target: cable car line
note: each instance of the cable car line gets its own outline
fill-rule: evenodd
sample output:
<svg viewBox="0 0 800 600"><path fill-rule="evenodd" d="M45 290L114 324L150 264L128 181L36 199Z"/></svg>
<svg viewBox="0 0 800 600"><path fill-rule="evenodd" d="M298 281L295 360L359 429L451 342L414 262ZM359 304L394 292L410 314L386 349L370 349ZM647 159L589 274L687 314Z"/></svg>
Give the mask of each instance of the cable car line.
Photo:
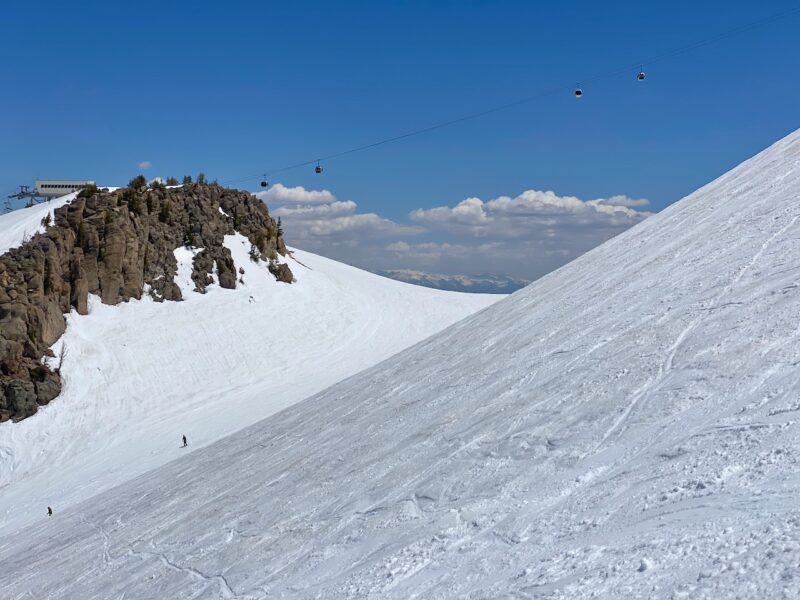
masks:
<svg viewBox="0 0 800 600"><path fill-rule="evenodd" d="M416 136L495 113L566 91L571 90L578 99L584 95L580 86L558 85L524 98L441 122L429 126L386 138L311 160L296 163L269 171L263 176L262 187L266 187L267 176L315 164L315 173L322 173L321 162L328 161L348 155ZM634 65L630 64L583 78L582 82L591 82L635 71L637 81L645 80L644 64L650 65L670 59L768 25L800 13L800 7L795 7L723 32L714 36L683 45L651 57ZM228 181L227 185L259 179L261 175L256 175Z"/></svg>

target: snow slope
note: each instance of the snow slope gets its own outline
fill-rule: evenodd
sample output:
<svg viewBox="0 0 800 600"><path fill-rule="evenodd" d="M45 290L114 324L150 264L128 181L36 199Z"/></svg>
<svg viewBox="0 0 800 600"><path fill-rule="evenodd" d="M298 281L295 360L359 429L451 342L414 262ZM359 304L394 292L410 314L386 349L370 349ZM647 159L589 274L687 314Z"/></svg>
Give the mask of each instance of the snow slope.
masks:
<svg viewBox="0 0 800 600"><path fill-rule="evenodd" d="M62 343L67 344L63 394L28 420L0 425L0 532L7 532L44 516L47 504L64 508L187 453L178 447L182 434L187 435L191 452L268 416L407 347L497 300L497 296L447 293L395 282L297 249L290 264L298 282L289 285L275 281L263 262L258 266L249 259L250 243L239 234L225 237L236 264L245 268L244 284L232 291L213 286L205 296L194 292L191 280L192 250L176 249L179 266L176 280L186 301L157 303L149 299L108 307L90 296L90 315L69 314L67 333L53 346L57 355ZM32 230L13 212L0 218L4 241L14 243L5 221L12 218L17 230ZM31 212L31 221L42 218Z"/></svg>
<svg viewBox="0 0 800 600"><path fill-rule="evenodd" d="M6 214L0 215L0 254L4 254L9 250L20 246L23 242L37 233L44 232L45 228L41 221L49 214L52 216L54 210L68 203L77 196L77 192L75 192L50 201L19 209Z"/></svg>
<svg viewBox="0 0 800 600"><path fill-rule="evenodd" d="M244 430L0 541L0 584L10 598L391 598L797 598L800 594L800 425L800 135L798 131L689 197L512 296L372 368Z"/></svg>
<svg viewBox="0 0 800 600"><path fill-rule="evenodd" d="M0 254L4 254L10 250L17 247L37 233L44 233L45 227L41 222L49 213L52 217L54 210L72 201L77 196L78 192L74 192L51 200L39 203L29 207L20 208L4 214L0 214ZM102 189L113 191L118 187L103 187Z"/></svg>

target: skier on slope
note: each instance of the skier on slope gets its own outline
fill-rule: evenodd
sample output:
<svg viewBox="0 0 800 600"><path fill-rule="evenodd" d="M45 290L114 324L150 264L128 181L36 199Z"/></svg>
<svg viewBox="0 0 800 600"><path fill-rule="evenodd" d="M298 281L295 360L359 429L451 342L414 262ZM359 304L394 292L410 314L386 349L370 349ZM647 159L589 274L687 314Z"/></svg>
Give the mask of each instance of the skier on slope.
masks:
<svg viewBox="0 0 800 600"><path fill-rule="evenodd" d="M47 508L47 512L48 516L52 516L53 512L51 507L49 505Z"/></svg>
<svg viewBox="0 0 800 600"><path fill-rule="evenodd" d="M188 445L187 439L186 435L183 435L182 438L183 443L182 447L187 447Z"/></svg>

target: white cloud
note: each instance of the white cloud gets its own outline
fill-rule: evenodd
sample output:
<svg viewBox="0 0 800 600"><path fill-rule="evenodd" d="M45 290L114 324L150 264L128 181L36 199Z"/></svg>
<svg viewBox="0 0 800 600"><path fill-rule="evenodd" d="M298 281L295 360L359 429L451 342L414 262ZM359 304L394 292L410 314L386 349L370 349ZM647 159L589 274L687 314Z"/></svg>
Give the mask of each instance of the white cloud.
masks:
<svg viewBox="0 0 800 600"><path fill-rule="evenodd" d="M636 209L648 206L649 201L621 195L584 201L574 196L560 196L551 191L528 190L514 197L502 196L486 201L472 197L453 205L414 210L409 216L412 222L424 227L438 237L447 235L453 242L424 242L413 244L399 239L384 248L395 264L454 273L503 272L533 279L560 266L648 217L651 213Z"/></svg>
<svg viewBox="0 0 800 600"><path fill-rule="evenodd" d="M384 269L399 268L420 269L431 273L466 274L474 275L484 273L509 274L531 280L535 279L563 265L604 240L584 237L568 240L563 238L498 240L476 243L467 241L449 242L429 242L411 243L401 240L386 245L381 253L376 251L364 259L365 266L380 263Z"/></svg>
<svg viewBox="0 0 800 600"><path fill-rule="evenodd" d="M359 214L357 203L351 200L337 200L333 193L275 184L273 188L257 195L273 205L270 212L281 219L288 244L319 253L372 270L417 268L430 272L454 274L507 273L528 279L534 279L560 266L651 215L641 209L649 204L647 200L620 195L584 201L574 196L559 196L550 191L528 190L514 197L502 196L486 201L472 196L454 205L414 210L409 216L411 223L399 223L372 212Z"/></svg>
<svg viewBox="0 0 800 600"><path fill-rule="evenodd" d="M141 169L145 169L143 170L149 169L152 167L152 163L149 161L143 161L137 164L137 166Z"/></svg>
<svg viewBox="0 0 800 600"><path fill-rule="evenodd" d="M616 195L606 199L596 200L602 203L616 206L637 207L647 206L650 204L648 199L634 199L624 195Z"/></svg>
<svg viewBox="0 0 800 600"><path fill-rule="evenodd" d="M462 236L475 238L510 239L517 238L551 238L570 230L592 228L599 230L619 232L646 218L652 213L637 211L634 207L648 205L648 200L637 200L622 196L584 201L572 196L559 196L551 191L528 190L515 197L501 196L485 202L477 198L467 198L453 207L441 206L429 209L418 209L409 214L411 220L425 227L444 230Z"/></svg>
<svg viewBox="0 0 800 600"><path fill-rule="evenodd" d="M331 218L352 215L357 210L357 204L352 201L335 201L328 204L317 205L293 206L281 206L273 211L274 216L279 216L284 219L297 219L310 220Z"/></svg>
<svg viewBox="0 0 800 600"><path fill-rule="evenodd" d="M479 254L491 252L500 245L495 242L476 244L443 243L435 242L423 242L415 244L410 244L404 241L398 241L388 245L384 248L397 257L405 260L410 259L421 262L427 265L445 259L466 258L470 256L477 258Z"/></svg>
<svg viewBox="0 0 800 600"><path fill-rule="evenodd" d="M408 235L415 235L423 230L419 227L399 224L373 213L357 213L357 203L351 200L343 201L336 200L330 192L307 191L301 188L304 195L314 199L319 198L319 194L326 194L335 200L328 203L316 204L285 204L272 211L273 216L280 217L289 243L311 249L318 249L333 245L342 245L353 248L368 238Z"/></svg>
<svg viewBox="0 0 800 600"><path fill-rule="evenodd" d="M328 190L306 190L303 186L287 187L280 183L276 183L267 190L256 194L256 196L269 204L302 204L302 205L331 203L336 201L336 197Z"/></svg>
<svg viewBox="0 0 800 600"><path fill-rule="evenodd" d="M306 233L317 237L347 234L353 234L373 237L378 236L405 235L412 235L421 232L420 228L402 225L381 217L374 213L364 213L311 221Z"/></svg>
<svg viewBox="0 0 800 600"><path fill-rule="evenodd" d="M459 255L476 249L480 246L474 246L459 244L430 242L425 242L414 244L408 244L405 240L386 245L386 249L394 253L407 256L426 257L437 257ZM486 250L491 244L484 244L481 247Z"/></svg>
<svg viewBox="0 0 800 600"><path fill-rule="evenodd" d="M398 241L387 245L386 249L392 252L400 254L405 254L411 251L411 246L407 242L403 241Z"/></svg>

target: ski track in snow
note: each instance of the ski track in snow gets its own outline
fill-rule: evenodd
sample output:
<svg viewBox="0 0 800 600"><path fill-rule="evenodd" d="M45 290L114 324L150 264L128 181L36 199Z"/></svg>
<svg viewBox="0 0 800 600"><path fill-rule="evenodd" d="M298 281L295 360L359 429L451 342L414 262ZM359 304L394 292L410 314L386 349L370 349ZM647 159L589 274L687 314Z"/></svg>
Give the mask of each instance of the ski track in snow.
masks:
<svg viewBox="0 0 800 600"><path fill-rule="evenodd" d="M674 343L669 349L667 356L656 377L634 393L629 404L620 416L603 436L599 444L594 448L595 453L607 440L613 434L623 425L641 398L647 396L647 392L663 379L665 375L672 371L675 357L687 336L692 332L709 312L715 309L721 300L732 291L734 286L739 282L747 270L752 267L771 243L796 223L799 215L794 215L789 221L786 226L775 232L769 239L764 242L755 255L736 275L729 286L711 301L710 305L700 316L689 323L686 328L681 331Z"/></svg>
<svg viewBox="0 0 800 600"><path fill-rule="evenodd" d="M800 598L800 401L800 132L796 132L685 199L510 297L395 356L239 432L0 540L0 585L11 597L64 598L251 598L487 599L690 598Z"/></svg>

